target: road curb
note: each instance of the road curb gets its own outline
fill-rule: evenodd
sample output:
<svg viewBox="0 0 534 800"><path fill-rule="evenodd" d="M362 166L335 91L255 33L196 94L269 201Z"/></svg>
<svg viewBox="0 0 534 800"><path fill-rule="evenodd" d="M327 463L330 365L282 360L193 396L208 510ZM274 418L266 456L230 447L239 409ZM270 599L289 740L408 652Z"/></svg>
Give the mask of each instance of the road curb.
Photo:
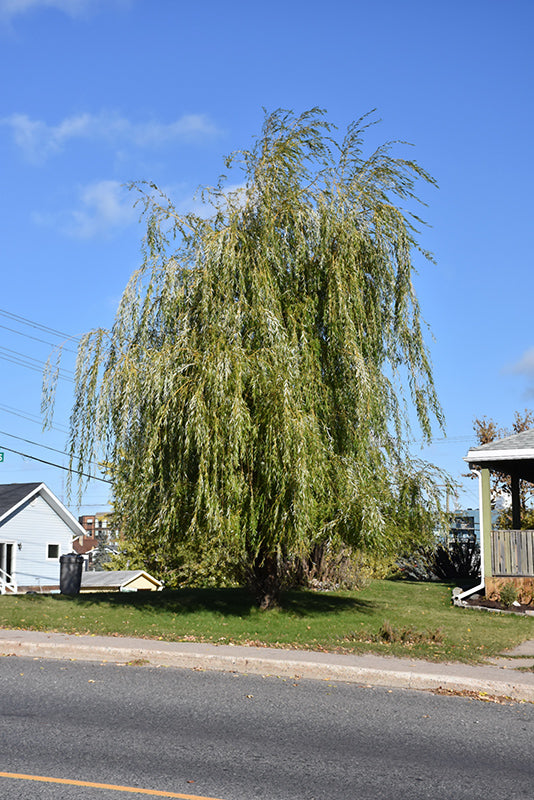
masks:
<svg viewBox="0 0 534 800"><path fill-rule="evenodd" d="M426 662L365 656L342 656L335 654L280 650L209 645L200 643L175 643L139 640L108 641L105 637L81 637L33 632L3 632L0 638L0 655L83 661L100 661L143 666L182 668L203 671L222 671L297 679L306 679L349 682L365 685L419 690L446 689L453 691L469 691L507 697L514 700L534 702L534 676L492 666L475 667L459 664L431 664Z"/></svg>

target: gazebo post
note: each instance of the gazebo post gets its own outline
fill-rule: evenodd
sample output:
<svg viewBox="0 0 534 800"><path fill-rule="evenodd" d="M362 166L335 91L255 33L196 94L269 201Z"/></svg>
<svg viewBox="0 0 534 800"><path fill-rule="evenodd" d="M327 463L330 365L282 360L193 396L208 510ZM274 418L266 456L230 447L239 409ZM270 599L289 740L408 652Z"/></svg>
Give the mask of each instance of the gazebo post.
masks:
<svg viewBox="0 0 534 800"><path fill-rule="evenodd" d="M517 474L511 474L511 487L512 509L512 529L517 530L521 530L521 514L520 491L520 480Z"/></svg>
<svg viewBox="0 0 534 800"><path fill-rule="evenodd" d="M482 582L486 578L492 576L491 551L491 502L490 479L490 470L487 468L480 468L480 536L481 558Z"/></svg>

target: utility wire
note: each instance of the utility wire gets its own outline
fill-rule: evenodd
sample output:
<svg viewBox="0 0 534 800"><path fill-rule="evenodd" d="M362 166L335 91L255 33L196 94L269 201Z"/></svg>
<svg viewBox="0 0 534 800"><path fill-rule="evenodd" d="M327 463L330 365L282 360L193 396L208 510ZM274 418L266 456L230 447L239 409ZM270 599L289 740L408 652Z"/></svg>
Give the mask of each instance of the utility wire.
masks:
<svg viewBox="0 0 534 800"><path fill-rule="evenodd" d="M53 348L61 347L62 351L71 353L76 354L76 351L66 347L62 347L62 346L31 335L7 326L0 324L0 328L24 337L47 345Z"/></svg>
<svg viewBox="0 0 534 800"><path fill-rule="evenodd" d="M0 435L6 436L34 445L51 451L65 456L70 458L70 454L58 449L51 446L36 442L32 440L29 440L20 436L16 435L0 430ZM100 468L97 462L89 461L90 464L98 468Z"/></svg>
<svg viewBox="0 0 534 800"><path fill-rule="evenodd" d="M0 354L0 359L16 365L22 366L28 369L38 372L42 374L43 370L36 366L29 364L25 363L19 359L5 355Z"/></svg>
<svg viewBox="0 0 534 800"><path fill-rule="evenodd" d="M46 362L42 361L43 360L31 357L12 349L0 346L0 350L13 356L19 358L24 359L35 364L39 365L46 366ZM74 376L74 370L64 369L63 372L70 375Z"/></svg>
<svg viewBox="0 0 534 800"><path fill-rule="evenodd" d="M50 334L72 341L80 341L80 337L73 336L47 326L41 324L29 319L5 310L0 309L0 315L23 324L27 325Z"/></svg>
<svg viewBox="0 0 534 800"><path fill-rule="evenodd" d="M4 355L0 352L0 359L16 365L25 367L26 368L37 372L42 375L45 367L45 363L41 362L43 366L41 367L28 363L14 356ZM67 382L74 383L74 378L65 375L61 372L58 373L58 378ZM25 359L29 357L24 356Z"/></svg>
<svg viewBox="0 0 534 800"><path fill-rule="evenodd" d="M29 412L25 412L19 409L1 404L0 405L0 411L11 414L36 424L42 425L42 419L35 415ZM69 433L68 429L62 426L50 425L51 429L64 433Z"/></svg>
<svg viewBox="0 0 534 800"><path fill-rule="evenodd" d="M475 433L470 435L463 435L431 438L428 442L422 439L411 439L408 444L423 444L427 445L438 444L455 444L463 442L473 442L476 438Z"/></svg>
<svg viewBox="0 0 534 800"><path fill-rule="evenodd" d="M1 449L12 453L17 454L23 457L28 458L53 467L85 477L91 480L94 480L111 484L112 481L102 478L64 466L56 464L16 450L0 445Z"/></svg>

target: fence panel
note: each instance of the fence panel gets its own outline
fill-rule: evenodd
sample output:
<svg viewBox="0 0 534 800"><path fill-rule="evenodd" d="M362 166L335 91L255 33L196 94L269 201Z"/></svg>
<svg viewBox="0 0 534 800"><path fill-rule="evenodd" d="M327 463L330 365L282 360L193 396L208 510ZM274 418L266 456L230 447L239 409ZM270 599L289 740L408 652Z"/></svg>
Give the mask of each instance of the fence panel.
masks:
<svg viewBox="0 0 534 800"><path fill-rule="evenodd" d="M495 577L513 576L518 577L534 577L534 530L492 530L491 535L491 551L492 573Z"/></svg>

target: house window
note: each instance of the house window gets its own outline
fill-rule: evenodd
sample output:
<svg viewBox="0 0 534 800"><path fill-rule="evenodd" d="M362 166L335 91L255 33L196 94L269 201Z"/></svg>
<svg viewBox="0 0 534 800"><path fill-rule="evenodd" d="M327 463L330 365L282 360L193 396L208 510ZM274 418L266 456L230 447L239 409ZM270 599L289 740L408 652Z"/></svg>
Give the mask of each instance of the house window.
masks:
<svg viewBox="0 0 534 800"><path fill-rule="evenodd" d="M59 557L59 548L60 548L59 544L47 544L47 558L53 560L57 560Z"/></svg>

